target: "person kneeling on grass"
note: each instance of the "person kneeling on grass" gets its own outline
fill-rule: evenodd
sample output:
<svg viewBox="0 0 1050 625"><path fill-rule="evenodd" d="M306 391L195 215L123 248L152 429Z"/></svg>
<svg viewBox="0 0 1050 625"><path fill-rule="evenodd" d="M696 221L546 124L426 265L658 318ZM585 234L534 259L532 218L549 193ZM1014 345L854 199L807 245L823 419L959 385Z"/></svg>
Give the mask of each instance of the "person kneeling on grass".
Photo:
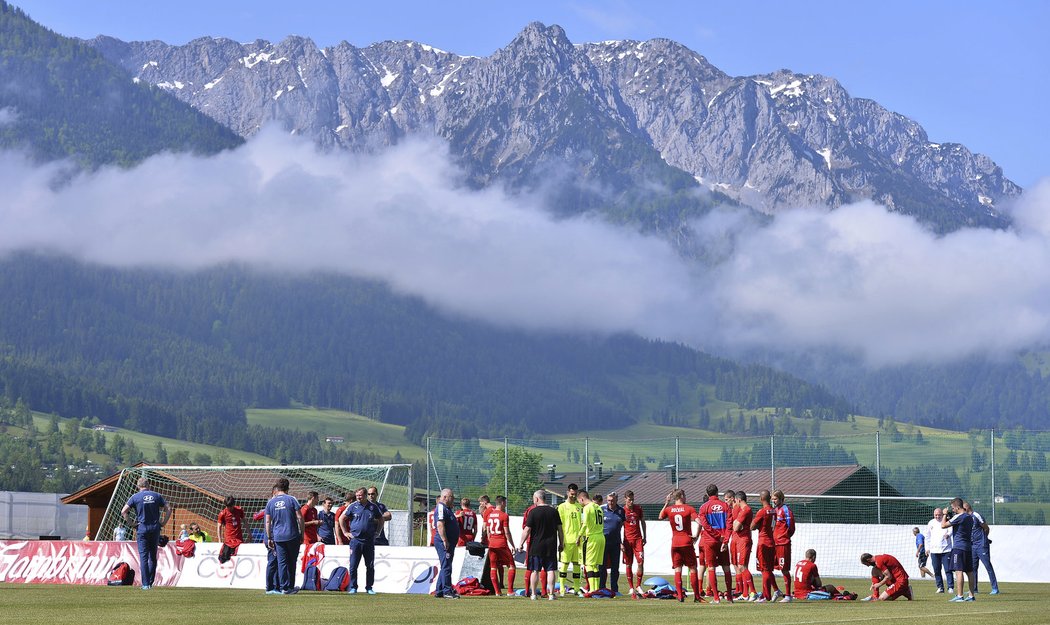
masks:
<svg viewBox="0 0 1050 625"><path fill-rule="evenodd" d="M862 564L878 569L881 573L881 577L875 582L875 571L872 571L873 585L872 583L873 599L882 600L894 600L900 596L912 601L912 594L909 583L909 577L905 569L894 556L886 554L874 556L868 553L863 553L860 559Z"/></svg>

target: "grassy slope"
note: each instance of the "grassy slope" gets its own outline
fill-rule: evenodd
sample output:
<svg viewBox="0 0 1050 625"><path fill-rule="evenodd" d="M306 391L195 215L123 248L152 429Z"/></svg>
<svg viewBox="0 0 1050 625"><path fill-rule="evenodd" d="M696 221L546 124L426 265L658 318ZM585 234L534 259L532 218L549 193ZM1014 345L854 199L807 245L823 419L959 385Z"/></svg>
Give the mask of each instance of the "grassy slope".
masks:
<svg viewBox="0 0 1050 625"><path fill-rule="evenodd" d="M788 623L838 623L850 621L880 622L889 625L904 625L949 619L955 625L1034 625L1046 622L1045 607L1050 594L1045 584L1003 584L1001 597L980 596L976 603L955 605L946 602L943 595L931 594L932 584L925 582L916 585L918 598L912 602L797 602L786 605L738 604L731 606L698 606L670 601L648 601L564 599L553 603L490 597L470 597L450 604L419 595L348 596L344 593L301 593L293 597L268 596L259 591L216 589L156 589L147 596L135 587L113 588L96 586L16 585L0 584L0 602L20 625L50 625L56 622L105 623L128 622L128 615L143 613L149 605L147 621L163 622L167 625L194 625L203 619L224 622L252 621L252 615L264 615L267 622L301 622L307 613L312 621L331 622L345 619L348 610L365 609L372 615L380 615L383 623L411 625L480 622L496 618L505 623L532 623L551 620L562 622L583 621L598 618L598 610L615 609L615 621L640 625L656 625L710 617L717 612L717 621L723 625L744 625L773 619ZM863 580L826 580L854 590L862 590Z"/></svg>

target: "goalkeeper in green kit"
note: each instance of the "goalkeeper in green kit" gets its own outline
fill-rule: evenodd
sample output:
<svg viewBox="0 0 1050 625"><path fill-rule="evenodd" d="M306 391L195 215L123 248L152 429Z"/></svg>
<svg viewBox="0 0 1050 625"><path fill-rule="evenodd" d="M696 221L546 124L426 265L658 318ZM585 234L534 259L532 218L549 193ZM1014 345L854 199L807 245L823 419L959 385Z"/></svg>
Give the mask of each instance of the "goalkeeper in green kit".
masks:
<svg viewBox="0 0 1050 625"><path fill-rule="evenodd" d="M600 583L600 575L605 553L604 515L598 502L592 501L587 491L579 491L578 498L582 506L582 558L587 590L591 592L598 590Z"/></svg>
<svg viewBox="0 0 1050 625"><path fill-rule="evenodd" d="M566 500L559 505L557 509L561 521L564 534L564 543L560 559L560 594L565 597L568 578L568 569L572 564L573 572L572 576L574 593L580 595L581 537L582 507L577 498L578 486L574 483L570 483L567 488Z"/></svg>

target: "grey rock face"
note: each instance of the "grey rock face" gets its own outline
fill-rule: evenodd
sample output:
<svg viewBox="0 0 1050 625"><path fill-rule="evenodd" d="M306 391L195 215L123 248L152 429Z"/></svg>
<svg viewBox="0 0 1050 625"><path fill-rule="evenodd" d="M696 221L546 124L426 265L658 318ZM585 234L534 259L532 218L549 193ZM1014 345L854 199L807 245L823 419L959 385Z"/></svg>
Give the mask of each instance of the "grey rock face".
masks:
<svg viewBox="0 0 1050 625"><path fill-rule="evenodd" d="M159 85L247 138L271 122L326 147L368 151L420 132L445 138L477 184L502 183L528 188L555 171L611 194L627 194L655 180L672 192L699 184L767 213L794 206L836 206L868 197L946 232L964 226L1002 227L1007 223L996 207L1021 191L992 160L956 144L932 144L919 124L869 100L852 98L835 79L783 70L759 76L730 77L687 48L670 40L622 41L573 45L560 27L533 23L503 49L486 58L466 57L414 42L383 42L361 49L346 43L320 50L311 40L292 36L276 44L260 40L247 44L205 37L177 47L154 41L126 43L103 36L89 42L139 80Z"/></svg>

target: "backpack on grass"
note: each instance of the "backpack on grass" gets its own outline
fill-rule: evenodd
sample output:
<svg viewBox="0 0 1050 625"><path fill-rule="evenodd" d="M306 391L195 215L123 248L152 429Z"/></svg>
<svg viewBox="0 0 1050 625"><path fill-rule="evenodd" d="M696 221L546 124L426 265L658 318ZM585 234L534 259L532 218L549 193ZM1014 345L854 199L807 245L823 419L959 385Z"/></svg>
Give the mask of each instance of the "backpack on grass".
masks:
<svg viewBox="0 0 1050 625"><path fill-rule="evenodd" d="M324 586L324 591L341 591L345 592L348 589L350 581L348 568L340 566L333 570L330 577Z"/></svg>
<svg viewBox="0 0 1050 625"><path fill-rule="evenodd" d="M107 586L128 586L133 585L136 573L127 562L118 562L109 573L107 577Z"/></svg>

